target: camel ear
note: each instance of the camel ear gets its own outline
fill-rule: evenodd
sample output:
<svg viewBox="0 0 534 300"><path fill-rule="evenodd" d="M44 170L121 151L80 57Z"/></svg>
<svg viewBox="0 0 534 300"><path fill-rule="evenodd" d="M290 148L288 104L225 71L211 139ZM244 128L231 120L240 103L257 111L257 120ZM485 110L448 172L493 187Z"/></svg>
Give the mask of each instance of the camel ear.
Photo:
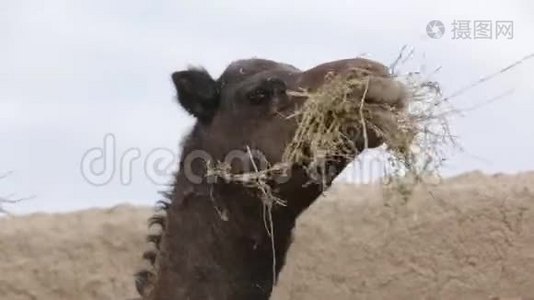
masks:
<svg viewBox="0 0 534 300"><path fill-rule="evenodd" d="M176 72L172 74L172 79L177 91L178 101L185 110L202 122L209 122L215 113L219 105L219 97L218 86L214 79L210 76L206 70L200 69L191 69L184 71Z"/></svg>

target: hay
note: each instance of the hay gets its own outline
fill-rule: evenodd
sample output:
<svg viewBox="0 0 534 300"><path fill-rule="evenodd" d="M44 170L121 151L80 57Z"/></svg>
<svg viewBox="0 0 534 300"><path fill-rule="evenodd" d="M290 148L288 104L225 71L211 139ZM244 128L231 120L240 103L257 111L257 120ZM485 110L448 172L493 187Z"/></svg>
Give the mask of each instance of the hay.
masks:
<svg viewBox="0 0 534 300"><path fill-rule="evenodd" d="M372 132L393 148L403 152L414 136L413 126L411 118L403 109L396 108L387 103L366 103L367 94L373 83L372 78L364 73L359 69L352 69L345 75L327 75L326 82L321 88L313 92L292 92L293 95L306 97L307 101L299 111L290 117L297 117L299 125L293 140L288 146L282 160L289 163L313 163L322 157L329 159L338 157L342 157L352 160L359 152L355 140L359 135L364 141L364 149L368 149L369 141L368 132Z"/></svg>
<svg viewBox="0 0 534 300"><path fill-rule="evenodd" d="M394 192L402 195L406 202L416 186L420 183L426 183L426 178L440 178L440 170L449 155L445 152L450 147L454 148L458 147L456 139L452 134L449 125L449 118L455 110L449 102L445 99L437 82L427 81L418 73L411 73L397 77L409 90L410 102L404 115L410 120L410 130L415 134L410 141L401 141L400 146L392 146L388 145L387 152L388 165L385 171L384 183L386 187L392 188Z"/></svg>
<svg viewBox="0 0 534 300"><path fill-rule="evenodd" d="M292 96L308 98L302 108L288 118L297 118L299 125L293 139L285 150L282 161L300 164L309 163L316 164L319 158L331 156L341 156L346 157L357 151L353 141L347 134L355 128L359 133L365 124L361 115L365 96L368 89L368 80L359 78L347 78L340 76L334 76L330 73L324 86L313 93L308 91L290 92ZM355 91L360 93L359 99L352 99Z"/></svg>
<svg viewBox="0 0 534 300"><path fill-rule="evenodd" d="M277 264L275 252L276 253L274 235L274 222L272 216L272 210L275 204L285 206L286 204L284 200L276 196L272 193L272 189L269 183L276 173L283 172L289 167L284 164L280 163L272 167L265 170L260 170L254 161L251 149L247 145L247 153L254 169L254 173L234 174L230 171L232 166L219 162L214 165L208 162L208 172L207 176L213 176L216 178L222 178L229 182L237 182L261 192L261 197L263 205L263 214L262 212L264 226L271 242L272 262L272 288L274 288L276 281L276 266Z"/></svg>
<svg viewBox="0 0 534 300"><path fill-rule="evenodd" d="M416 185L420 183L427 184L428 180L441 179L440 170L446 160L450 155L447 151L461 150L456 138L451 132L449 125L451 116L478 108L478 105L470 108L455 109L450 101L466 92L503 74L534 58L534 53L529 54L518 60L492 73L482 77L445 96L442 92L439 83L429 80L422 72L411 72L404 74L395 74L397 66L403 64L412 59L415 51L411 49L407 54L405 45L401 50L398 57L391 65L390 70L399 81L403 82L409 91L410 98L407 109L406 114L411 122L410 127L415 134L411 142L404 144L410 148L398 147L388 145L387 160L389 164L385 171L385 178L383 182L388 191L402 196L405 201L410 197ZM489 103L497 100L509 94L509 91L486 102ZM440 68L437 68L431 75L438 72Z"/></svg>

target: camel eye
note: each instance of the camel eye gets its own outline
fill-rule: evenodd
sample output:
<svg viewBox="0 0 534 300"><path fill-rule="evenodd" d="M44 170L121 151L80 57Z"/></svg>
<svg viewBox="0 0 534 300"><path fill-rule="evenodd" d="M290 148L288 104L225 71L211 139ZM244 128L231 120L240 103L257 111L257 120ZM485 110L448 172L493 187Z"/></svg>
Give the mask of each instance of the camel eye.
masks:
<svg viewBox="0 0 534 300"><path fill-rule="evenodd" d="M248 100L253 104L261 104L269 100L271 96L271 95L270 91L264 88L257 88L249 93L247 96Z"/></svg>

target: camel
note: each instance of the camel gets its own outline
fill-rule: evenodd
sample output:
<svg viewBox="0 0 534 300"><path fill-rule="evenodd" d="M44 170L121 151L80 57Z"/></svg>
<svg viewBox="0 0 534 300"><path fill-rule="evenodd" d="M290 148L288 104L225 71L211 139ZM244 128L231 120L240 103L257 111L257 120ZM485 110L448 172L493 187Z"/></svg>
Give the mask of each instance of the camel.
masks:
<svg viewBox="0 0 534 300"><path fill-rule="evenodd" d="M274 205L271 211L273 234L269 234L264 222L265 208L259 195L244 185L210 178L207 165L211 161L225 161L230 156L234 158L231 165L233 172L241 172L250 167L251 160L244 158L252 150L261 152L263 159L272 164L280 161L284 150L296 131L297 123L286 116L302 105L307 99L286 92L300 89L315 90L323 84L328 73L341 74L352 68L364 69L367 75L382 79L384 89L370 90L366 98L378 102L390 97L404 102L405 93L386 87L397 85L384 65L367 59L359 58L339 60L319 65L306 71L302 71L291 65L264 59L255 58L235 61L229 65L218 79L214 79L204 68L192 68L172 74L179 104L197 120L193 129L183 142L179 167L169 192L162 193L166 199L160 202L162 213L153 216L149 224L161 227L161 233L147 236L153 247L142 256L150 262L151 267L136 274L136 287L142 298L147 300L200 299L236 300L269 299L273 287L284 264L297 217L319 197L351 160L336 157L327 162L329 169L334 170L325 185L311 181L304 165L292 165L290 178L282 182L270 182L274 193L286 202L286 206ZM382 141L378 134L369 128L366 146L370 148L381 146ZM352 137L360 150L364 148L363 133Z"/></svg>

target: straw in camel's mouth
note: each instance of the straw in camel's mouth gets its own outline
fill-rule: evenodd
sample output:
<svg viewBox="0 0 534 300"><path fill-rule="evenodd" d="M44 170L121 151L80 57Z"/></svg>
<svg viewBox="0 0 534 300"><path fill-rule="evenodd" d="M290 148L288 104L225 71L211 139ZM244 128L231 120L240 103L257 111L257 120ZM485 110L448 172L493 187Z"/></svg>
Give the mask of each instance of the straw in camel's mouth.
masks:
<svg viewBox="0 0 534 300"><path fill-rule="evenodd" d="M317 156L338 157L342 156L351 159L358 153L356 139L364 139L364 144L374 143L377 141L370 141L367 133L371 132L380 137L388 145L398 147L411 142L411 136L409 131L399 132L399 125L409 121L402 102L407 100L400 84L394 84L392 80L387 78L377 78L370 76L357 77L351 72L344 75L330 76L321 87L312 92L307 91L291 92L293 97L306 97L307 99L292 117L296 118L299 124L293 140L286 149L283 160L288 162L299 163L306 161L313 161Z"/></svg>

